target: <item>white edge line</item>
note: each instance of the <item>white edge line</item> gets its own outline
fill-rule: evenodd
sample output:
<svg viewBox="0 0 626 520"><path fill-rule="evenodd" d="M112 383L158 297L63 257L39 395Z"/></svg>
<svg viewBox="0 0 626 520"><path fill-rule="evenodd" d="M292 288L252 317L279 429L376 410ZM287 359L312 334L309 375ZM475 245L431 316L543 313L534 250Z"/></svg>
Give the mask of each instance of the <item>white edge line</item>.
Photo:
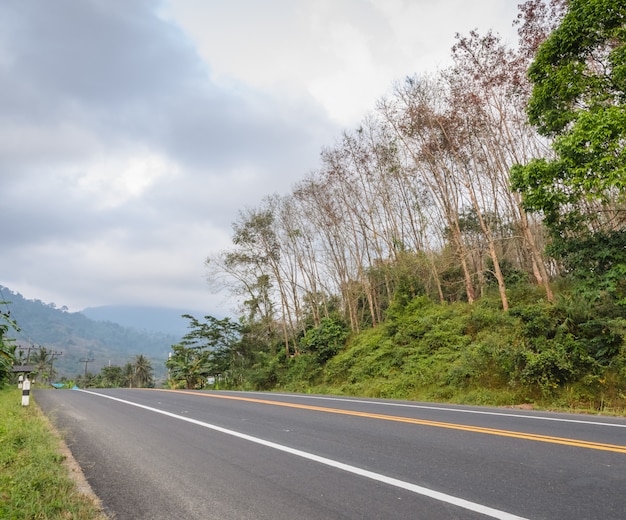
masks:
<svg viewBox="0 0 626 520"><path fill-rule="evenodd" d="M399 488L491 517L502 520L528 520L523 517L518 516L486 506L397 479L320 456L306 452L246 434L201 421L130 401L91 391L76 389L81 392L98 396L116 401L187 422L271 448L338 469Z"/></svg>
<svg viewBox="0 0 626 520"><path fill-rule="evenodd" d="M591 425L626 428L626 424L620 424L604 422L538 416L534 415L526 415L476 410L451 408L390 402L378 401L369 401L356 399L335 397L319 396L300 394L296 395L292 394L279 393L247 392L241 392L250 394L270 396L281 396L298 398L315 399L364 404L369 404L385 406L411 408L464 413L488 415L540 420L562 422L575 423Z"/></svg>

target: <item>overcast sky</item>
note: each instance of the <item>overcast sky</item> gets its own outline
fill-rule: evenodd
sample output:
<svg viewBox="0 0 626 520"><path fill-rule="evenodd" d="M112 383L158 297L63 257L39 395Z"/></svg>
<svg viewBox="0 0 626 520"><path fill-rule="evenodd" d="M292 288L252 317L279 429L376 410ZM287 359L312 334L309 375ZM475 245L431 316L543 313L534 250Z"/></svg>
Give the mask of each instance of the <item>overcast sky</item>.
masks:
<svg viewBox="0 0 626 520"><path fill-rule="evenodd" d="M1 216L0 284L28 297L74 310L112 304L164 306L198 310L201 314L228 315L225 298L210 293L204 263L207 256L228 246L237 210L257 205L265 194L288 192L294 183L319 166L319 151L338 140L343 129L353 129L397 80L447 66L455 33L492 29L513 44L518 0L42 0L7 0L0 2L0 178Z"/></svg>

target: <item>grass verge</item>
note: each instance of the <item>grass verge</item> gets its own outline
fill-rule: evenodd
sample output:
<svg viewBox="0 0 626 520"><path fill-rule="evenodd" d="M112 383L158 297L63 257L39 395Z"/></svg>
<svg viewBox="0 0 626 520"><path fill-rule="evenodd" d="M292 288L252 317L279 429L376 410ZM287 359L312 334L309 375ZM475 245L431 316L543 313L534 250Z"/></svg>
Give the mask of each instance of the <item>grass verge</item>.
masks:
<svg viewBox="0 0 626 520"><path fill-rule="evenodd" d="M33 402L27 407L21 407L21 389L4 387L0 391L0 517L4 520L107 520L97 503L90 497L80 492L74 480L70 478L69 471L64 462L66 457L61 453L61 441L52 429L49 422Z"/></svg>

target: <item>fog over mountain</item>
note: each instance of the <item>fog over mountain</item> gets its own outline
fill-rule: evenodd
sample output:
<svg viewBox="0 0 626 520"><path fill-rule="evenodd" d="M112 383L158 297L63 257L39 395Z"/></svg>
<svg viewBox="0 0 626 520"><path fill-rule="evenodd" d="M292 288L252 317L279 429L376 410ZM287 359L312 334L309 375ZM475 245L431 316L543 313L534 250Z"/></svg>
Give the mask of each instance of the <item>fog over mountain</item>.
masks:
<svg viewBox="0 0 626 520"><path fill-rule="evenodd" d="M93 321L109 321L126 327L153 332L158 332L182 337L187 332L188 320L182 317L183 313L199 318L203 317L203 313L196 310L126 305L106 305L108 306L90 307L79 312Z"/></svg>
<svg viewBox="0 0 626 520"><path fill-rule="evenodd" d="M182 311L173 309L112 307L101 311L94 309L86 314L79 312L69 312L65 306L59 307L54 303L46 303L37 299L26 299L21 294L0 285L0 299L3 313L7 314L18 325L18 330L11 329L7 336L15 339L16 344L25 356L43 347L50 352L59 352L58 358L53 361L57 377L74 377L84 371L84 359L90 359L89 371L96 374L105 365L123 366L140 354L146 356L151 362L157 378L165 376L164 364L173 344L177 344L185 333L185 320L181 316Z"/></svg>

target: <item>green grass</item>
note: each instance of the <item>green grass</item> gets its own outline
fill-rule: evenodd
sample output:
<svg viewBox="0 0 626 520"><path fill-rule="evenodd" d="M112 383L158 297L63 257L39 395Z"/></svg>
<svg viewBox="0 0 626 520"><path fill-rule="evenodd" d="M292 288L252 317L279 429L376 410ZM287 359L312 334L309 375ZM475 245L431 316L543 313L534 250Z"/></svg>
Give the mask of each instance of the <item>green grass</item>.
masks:
<svg viewBox="0 0 626 520"><path fill-rule="evenodd" d="M106 518L96 503L89 497L79 492L74 481L70 478L68 469L64 464L65 456L61 454L61 441L51 428L50 424L31 398L29 407L21 406L21 391L14 387L5 387L0 389L0 519L7 520L106 520Z"/></svg>

